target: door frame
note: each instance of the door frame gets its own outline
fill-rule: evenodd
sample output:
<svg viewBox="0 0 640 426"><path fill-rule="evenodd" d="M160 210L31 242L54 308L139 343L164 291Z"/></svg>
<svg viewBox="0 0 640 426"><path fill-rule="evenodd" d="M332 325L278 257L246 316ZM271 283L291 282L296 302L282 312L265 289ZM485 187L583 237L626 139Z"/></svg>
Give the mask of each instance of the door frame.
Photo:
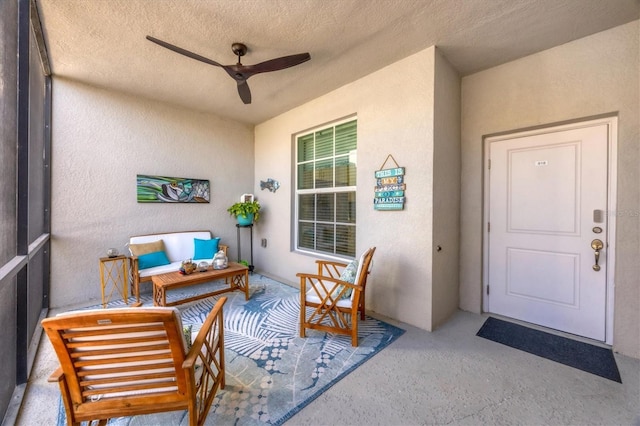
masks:
<svg viewBox="0 0 640 426"><path fill-rule="evenodd" d="M488 230L490 178L489 173L490 143L503 140L588 127L604 124L608 126L608 154L607 165L608 169L607 196L607 219L606 263L607 267L606 280L607 285L605 307L605 344L613 345L614 300L615 282L616 213L617 199L617 156L618 134L618 117L615 113L595 117L591 117L516 130L485 135L483 137L483 158L482 162L483 172L482 255L482 286L481 295L483 312L489 312L487 289L489 282L489 234Z"/></svg>

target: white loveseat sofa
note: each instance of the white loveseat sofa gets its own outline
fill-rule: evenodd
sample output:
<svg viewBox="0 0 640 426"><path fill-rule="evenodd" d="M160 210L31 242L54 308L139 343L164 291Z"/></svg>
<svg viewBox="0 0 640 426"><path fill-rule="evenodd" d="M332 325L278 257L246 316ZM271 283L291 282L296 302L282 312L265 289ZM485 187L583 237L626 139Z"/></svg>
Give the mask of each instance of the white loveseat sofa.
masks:
<svg viewBox="0 0 640 426"><path fill-rule="evenodd" d="M187 231L185 232L176 232L131 236L128 244L131 256L132 290L136 297L136 302L140 305L140 283L151 281L152 276L164 273L177 271L181 268L182 261L190 259L197 263L203 260L211 263L214 255L219 250L223 250L226 256L228 246L219 244L220 237L212 238L210 231ZM161 255L160 251L164 252L166 259Z"/></svg>

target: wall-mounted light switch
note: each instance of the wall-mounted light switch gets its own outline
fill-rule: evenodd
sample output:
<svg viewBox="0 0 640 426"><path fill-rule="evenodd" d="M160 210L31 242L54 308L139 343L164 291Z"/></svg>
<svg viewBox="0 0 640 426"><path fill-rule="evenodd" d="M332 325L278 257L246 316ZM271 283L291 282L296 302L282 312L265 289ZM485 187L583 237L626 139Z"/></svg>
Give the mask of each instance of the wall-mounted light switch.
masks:
<svg viewBox="0 0 640 426"><path fill-rule="evenodd" d="M267 240L266 238L262 238L261 241L261 246L263 247L267 247Z"/></svg>

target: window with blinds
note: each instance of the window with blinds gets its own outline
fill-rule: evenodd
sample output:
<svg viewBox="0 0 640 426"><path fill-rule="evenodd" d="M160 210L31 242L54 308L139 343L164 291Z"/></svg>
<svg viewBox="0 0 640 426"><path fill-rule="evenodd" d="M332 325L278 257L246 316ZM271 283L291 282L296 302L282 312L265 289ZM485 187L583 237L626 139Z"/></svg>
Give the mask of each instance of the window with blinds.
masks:
<svg viewBox="0 0 640 426"><path fill-rule="evenodd" d="M351 257L355 257L356 209L357 119L350 120L304 133L296 136L296 232L297 249L302 250Z"/></svg>

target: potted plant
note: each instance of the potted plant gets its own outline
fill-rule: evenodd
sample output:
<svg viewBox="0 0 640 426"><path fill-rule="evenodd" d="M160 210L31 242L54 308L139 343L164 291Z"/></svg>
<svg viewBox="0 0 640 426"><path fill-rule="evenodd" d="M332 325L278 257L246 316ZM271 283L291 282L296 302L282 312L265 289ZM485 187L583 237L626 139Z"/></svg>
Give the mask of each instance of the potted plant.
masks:
<svg viewBox="0 0 640 426"><path fill-rule="evenodd" d="M238 202L234 204L227 209L231 216L235 216L238 220L238 224L242 226L247 226L259 220L261 207L258 201L244 201L242 202Z"/></svg>

